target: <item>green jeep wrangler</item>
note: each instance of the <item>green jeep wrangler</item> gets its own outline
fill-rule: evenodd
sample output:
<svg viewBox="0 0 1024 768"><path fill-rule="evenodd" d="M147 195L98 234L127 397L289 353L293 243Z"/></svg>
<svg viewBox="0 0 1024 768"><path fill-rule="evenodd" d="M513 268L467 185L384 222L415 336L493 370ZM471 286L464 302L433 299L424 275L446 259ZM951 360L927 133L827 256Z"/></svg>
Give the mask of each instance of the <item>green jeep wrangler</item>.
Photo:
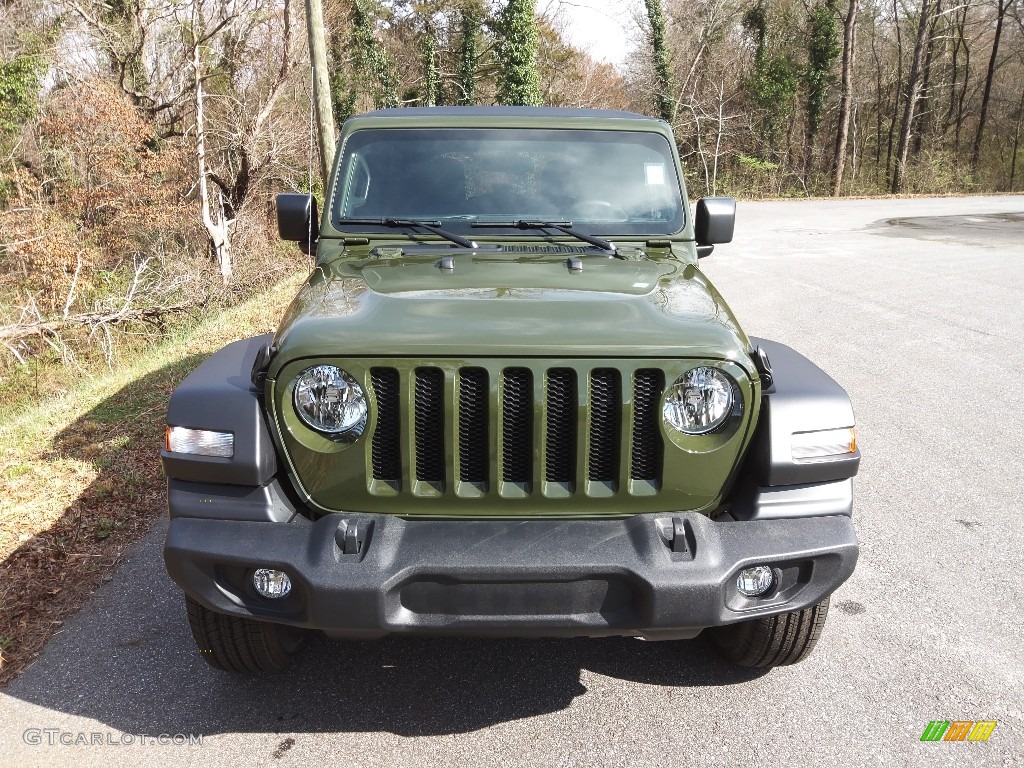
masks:
<svg viewBox="0 0 1024 768"><path fill-rule="evenodd" d="M729 198L702 198L691 212L671 129L662 121L624 112L538 108L410 108L362 114L345 122L322 221L313 197L289 193L276 200L280 234L315 255L315 267L274 334L235 342L203 362L171 395L164 461L171 522L164 552L167 570L185 594L190 627L204 658L219 669L253 673L283 670L310 629L338 639L369 639L391 634L508 637L636 636L652 640L685 640L704 632L731 662L760 668L795 663L811 653L827 616L829 596L852 574L859 550L852 521L852 479L859 466L851 404L845 390L812 363L785 345L747 337L698 262L732 237L736 204Z"/></svg>

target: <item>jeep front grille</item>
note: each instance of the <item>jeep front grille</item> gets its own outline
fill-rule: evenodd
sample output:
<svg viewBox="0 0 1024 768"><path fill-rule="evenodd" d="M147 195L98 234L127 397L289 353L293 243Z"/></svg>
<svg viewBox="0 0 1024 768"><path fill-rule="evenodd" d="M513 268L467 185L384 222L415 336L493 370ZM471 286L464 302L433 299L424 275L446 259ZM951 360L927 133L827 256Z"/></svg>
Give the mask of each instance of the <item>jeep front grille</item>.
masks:
<svg viewBox="0 0 1024 768"><path fill-rule="evenodd" d="M659 400L664 388L664 376L662 371L654 369L637 370L634 380L634 423L631 446L631 478L638 480L658 481L661 477L662 465L662 449L660 429Z"/></svg>
<svg viewBox="0 0 1024 768"><path fill-rule="evenodd" d="M488 413L488 374L483 368L465 368L460 371L458 439L459 449L459 478L461 482L485 485L488 479L489 424Z"/></svg>
<svg viewBox="0 0 1024 768"><path fill-rule="evenodd" d="M394 369L376 368L371 371L371 383L377 399L377 424L372 440L372 477L395 483L399 483L401 476L399 402L400 397L398 372Z"/></svg>
<svg viewBox="0 0 1024 768"><path fill-rule="evenodd" d="M597 369L590 374L591 398L588 452L588 480L609 483L615 480L618 469L618 456L619 452L621 395L619 389L619 371L611 369Z"/></svg>
<svg viewBox="0 0 1024 768"><path fill-rule="evenodd" d="M660 489L663 451L659 411L665 378L661 369L622 367L549 367L533 364L485 367L448 365L403 368L373 367L370 377L376 408L376 422L368 455L371 494L409 491L414 495L477 498L495 491L501 497L518 498L541 494L550 498L564 498L586 491L586 495L601 497L627 492L649 495Z"/></svg>
<svg viewBox="0 0 1024 768"><path fill-rule="evenodd" d="M415 447L415 476L417 481L439 484L444 480L445 457L444 450L444 381L443 372L436 368L423 368L416 371L414 403Z"/></svg>
<svg viewBox="0 0 1024 768"><path fill-rule="evenodd" d="M545 481L549 482L571 484L576 478L575 468L578 399L576 374L572 369L556 368L548 371L547 396Z"/></svg>

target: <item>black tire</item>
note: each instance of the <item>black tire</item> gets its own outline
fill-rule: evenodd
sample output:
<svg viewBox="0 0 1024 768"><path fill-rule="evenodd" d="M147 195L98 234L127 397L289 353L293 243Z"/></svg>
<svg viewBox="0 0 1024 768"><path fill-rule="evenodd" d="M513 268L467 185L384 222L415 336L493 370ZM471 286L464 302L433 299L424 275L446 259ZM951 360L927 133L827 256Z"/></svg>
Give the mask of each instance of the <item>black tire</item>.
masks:
<svg viewBox="0 0 1024 768"><path fill-rule="evenodd" d="M282 672L290 665L292 658L304 639L304 633L300 630L286 626L230 616L210 610L186 595L187 614L192 634L201 654L210 666L220 670L246 674L261 674Z"/></svg>
<svg viewBox="0 0 1024 768"><path fill-rule="evenodd" d="M813 650L820 636L828 614L829 597L816 605L796 611L715 628L710 634L710 639L726 659L738 665L746 667L769 668L798 663L807 657Z"/></svg>

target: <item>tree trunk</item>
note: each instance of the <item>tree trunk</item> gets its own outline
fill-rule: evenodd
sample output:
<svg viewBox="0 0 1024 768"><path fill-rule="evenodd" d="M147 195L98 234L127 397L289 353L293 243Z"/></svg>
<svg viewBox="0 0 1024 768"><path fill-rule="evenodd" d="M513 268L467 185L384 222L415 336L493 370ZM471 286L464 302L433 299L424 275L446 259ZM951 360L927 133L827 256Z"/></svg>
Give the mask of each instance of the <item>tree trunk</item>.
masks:
<svg viewBox="0 0 1024 768"><path fill-rule="evenodd" d="M193 66L195 81L196 133L196 149L201 210L203 223L206 230L225 285L229 284L232 276L231 247L230 237L233 220L226 216L222 193L218 190L218 211L215 219L211 206L208 185L208 171L206 165L206 144L203 82L201 67L200 47L198 43L193 43Z"/></svg>
<svg viewBox="0 0 1024 768"><path fill-rule="evenodd" d="M725 121L724 114L724 82L719 85L717 96L718 106L716 142L715 148L713 169L712 174L711 193L712 197L717 195L717 182L718 168L721 155L721 147Z"/></svg>
<svg viewBox="0 0 1024 768"><path fill-rule="evenodd" d="M848 11L845 19L841 82L841 92L840 111L833 165L833 196L840 196L845 163L852 99L852 87L856 34L856 18L858 7L858 0L849 0Z"/></svg>
<svg viewBox="0 0 1024 768"><path fill-rule="evenodd" d="M1021 100L1018 109L1017 119L1015 127L1013 143L1013 149L1009 180L1009 192L1014 192L1019 143L1022 124L1024 121L1024 89L1021 92Z"/></svg>
<svg viewBox="0 0 1024 768"><path fill-rule="evenodd" d="M1004 18L1011 0L997 1L997 21L993 44L984 89L978 127L973 148L971 165L973 170L977 170L980 160L981 148L992 86L997 59L999 45Z"/></svg>
<svg viewBox="0 0 1024 768"><path fill-rule="evenodd" d="M890 115L887 142L886 171L887 183L891 185L892 179L889 175L892 166L893 144L896 122L895 117L899 111L900 101L900 87L903 81L903 72L902 68L903 58L903 49L901 28L897 0L893 0L893 22L895 30L897 50L896 54L897 74L896 82L893 89L894 97L893 107Z"/></svg>
<svg viewBox="0 0 1024 768"><path fill-rule="evenodd" d="M917 37L906 93L898 147L891 188L892 194L899 194L902 189L905 173L905 168L910 142L916 103L921 92L923 63L927 42L931 10L930 0L922 0Z"/></svg>
<svg viewBox="0 0 1024 768"><path fill-rule="evenodd" d="M923 147L924 134L928 132L930 125L929 119L932 100L930 86L931 82L932 64L934 56L936 30L939 17L942 13L942 0L936 0L928 33L928 40L924 64L921 95L916 113L915 124L913 131L914 141L912 150L915 157L919 155Z"/></svg>
<svg viewBox="0 0 1024 768"><path fill-rule="evenodd" d="M951 70L949 80L949 104L944 123L944 131L948 131L951 126L955 124L957 128L955 150L959 151L959 135L962 118L963 97L958 98L958 87L961 79L960 74L961 70L960 51L964 50L967 60L964 66L964 79L969 78L969 50L967 46L965 29L970 6L970 0L966 0L961 8L956 9L954 16L949 22L952 28L949 36L954 39L951 60Z"/></svg>
<svg viewBox="0 0 1024 768"><path fill-rule="evenodd" d="M665 36L665 28L664 13L661 0L645 0L646 9L651 28L651 44L656 73L658 92L656 96L656 102L660 117L670 123L674 121L676 113L676 103L673 98L674 86Z"/></svg>
<svg viewBox="0 0 1024 768"><path fill-rule="evenodd" d="M876 84L876 93L874 114L875 118L875 167L874 178L877 186L881 167L881 161L883 125L883 78L881 61L877 47L877 20L873 19L871 30L871 48L875 64Z"/></svg>
<svg viewBox="0 0 1024 768"><path fill-rule="evenodd" d="M476 101L476 81L478 61L477 40L480 24L479 12L476 6L472 4L467 4L460 9L460 28L461 34L459 68L459 89L458 104L463 105L474 105Z"/></svg>
<svg viewBox="0 0 1024 768"><path fill-rule="evenodd" d="M497 87L497 99L499 104L519 106L543 106L543 101L537 64L537 56L539 44L539 35L533 0L510 0L498 16L499 38L496 50L499 67Z"/></svg>
<svg viewBox="0 0 1024 768"><path fill-rule="evenodd" d="M322 0L305 0L309 47L313 71L313 90L321 164L321 175L324 191L328 188L330 175L333 165L336 139L329 77L327 62Z"/></svg>

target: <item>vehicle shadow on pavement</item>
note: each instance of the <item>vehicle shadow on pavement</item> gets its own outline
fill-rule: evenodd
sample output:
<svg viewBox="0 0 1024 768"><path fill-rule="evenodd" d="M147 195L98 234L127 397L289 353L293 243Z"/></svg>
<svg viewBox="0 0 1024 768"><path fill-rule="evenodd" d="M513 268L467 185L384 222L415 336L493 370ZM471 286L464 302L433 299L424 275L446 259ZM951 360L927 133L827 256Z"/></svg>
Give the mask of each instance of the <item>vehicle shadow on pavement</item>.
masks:
<svg viewBox="0 0 1024 768"><path fill-rule="evenodd" d="M203 355L189 355L133 380L66 424L52 438L38 445L15 443L8 453L0 453L0 540L17 541L17 547L0 546L0 645L4 659L0 667L0 686L31 663L51 635L89 599L89 595L108 577L120 559L166 512L166 484L159 461L167 399L179 381L202 361ZM41 417L59 423L62 415L56 411Z"/></svg>
<svg viewBox="0 0 1024 768"><path fill-rule="evenodd" d="M495 724L563 710L588 691L580 679L587 671L637 684L665 686L709 686L739 684L759 678L764 671L730 667L700 641L649 643L633 639L517 640L393 638L361 643L334 642L320 636L311 637L287 674L262 679L236 676L211 669L199 655L187 628L183 597L164 571L161 552L167 522L161 521L122 564L114 580L97 592L87 607L64 626L35 664L3 691L6 695L62 713L89 718L126 733L145 734L171 733L346 732L382 731L407 736L465 733ZM30 708L36 721L40 712Z"/></svg>

